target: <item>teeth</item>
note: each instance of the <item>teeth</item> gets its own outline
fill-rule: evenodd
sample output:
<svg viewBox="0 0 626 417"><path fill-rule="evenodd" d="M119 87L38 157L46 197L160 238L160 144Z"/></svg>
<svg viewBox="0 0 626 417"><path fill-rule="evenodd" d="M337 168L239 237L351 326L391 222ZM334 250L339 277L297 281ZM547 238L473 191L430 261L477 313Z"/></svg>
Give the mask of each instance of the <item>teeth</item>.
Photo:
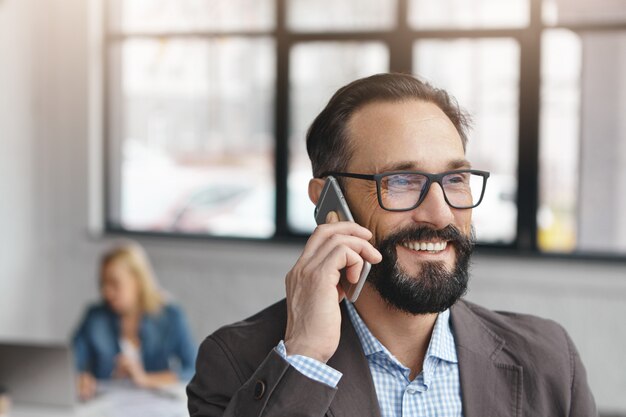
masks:
<svg viewBox="0 0 626 417"><path fill-rule="evenodd" d="M447 242L405 242L401 244L405 247L417 251L421 250L424 251L436 252L440 251L445 250L447 246Z"/></svg>

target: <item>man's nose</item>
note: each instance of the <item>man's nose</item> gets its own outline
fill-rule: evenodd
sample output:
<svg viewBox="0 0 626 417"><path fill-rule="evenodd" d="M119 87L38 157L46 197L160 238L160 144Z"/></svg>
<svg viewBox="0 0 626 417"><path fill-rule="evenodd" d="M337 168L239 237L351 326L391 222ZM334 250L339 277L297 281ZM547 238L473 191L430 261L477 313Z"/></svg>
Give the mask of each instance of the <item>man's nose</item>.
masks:
<svg viewBox="0 0 626 417"><path fill-rule="evenodd" d="M438 230L452 224L454 219L453 209L448 204L445 199L444 192L440 184L433 182L430 186L424 199L420 205L412 211L412 216L414 221L419 224L427 224Z"/></svg>

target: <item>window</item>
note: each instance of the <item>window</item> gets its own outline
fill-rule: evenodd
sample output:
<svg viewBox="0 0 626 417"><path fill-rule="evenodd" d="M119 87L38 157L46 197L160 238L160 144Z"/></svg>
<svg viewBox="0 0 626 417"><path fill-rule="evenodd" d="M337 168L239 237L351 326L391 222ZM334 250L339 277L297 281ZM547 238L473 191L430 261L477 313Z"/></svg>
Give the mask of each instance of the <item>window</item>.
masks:
<svg viewBox="0 0 626 417"><path fill-rule="evenodd" d="M387 71L389 59L387 46L379 42L309 42L295 45L291 50L290 59L290 77L291 117L289 141L290 149L288 187L288 217L290 230L296 233L310 233L316 225L313 216L314 207L308 196L308 183L311 176L312 168L306 151L305 134L314 117L319 113L336 90L350 81L364 76ZM333 65L310 65L313 63L333 63Z"/></svg>
<svg viewBox="0 0 626 417"><path fill-rule="evenodd" d="M330 0L287 0L287 26L290 30L304 32L341 31L349 32L359 30L371 31L391 29L395 26L396 8L396 0L347 0L342 1Z"/></svg>
<svg viewBox="0 0 626 417"><path fill-rule="evenodd" d="M541 60L540 153L538 220L538 244L541 251L604 254L626 254L626 222L622 214L626 208L626 201L622 190L626 190L626 129L621 116L626 110L626 12L622 2L609 0L587 1L543 0L542 18L545 25L541 39Z"/></svg>
<svg viewBox="0 0 626 417"><path fill-rule="evenodd" d="M410 72L451 92L474 117L467 154L475 167L492 171L483 204L473 213L479 243L487 246L553 253L626 254L626 194L618 191L626 188L626 129L621 117L626 95L626 16L620 1L560 0L339 0L116 0L107 3L107 229L113 231L268 239L305 236L313 229L313 207L306 192L311 169L305 146L306 129L337 88L356 78L387 71Z"/></svg>
<svg viewBox="0 0 626 417"><path fill-rule="evenodd" d="M516 234L517 212L515 201L517 182L517 151L519 100L519 45L514 39L506 38L468 39L448 40L428 39L415 42L413 51L413 71L436 86L446 89L469 111L473 119L473 126L467 150L468 158L475 167L493 172L488 181L488 190L479 209L474 211L473 216L477 239L482 242L509 244L514 242Z"/></svg>
<svg viewBox="0 0 626 417"><path fill-rule="evenodd" d="M475 0L471 1L461 0L440 0L436 1L424 0L409 0L409 21L412 27L419 29L438 29L483 28L524 27L529 24L530 0Z"/></svg>
<svg viewBox="0 0 626 417"><path fill-rule="evenodd" d="M267 238L275 233L275 189L273 165L274 140L272 123L275 86L275 39L264 32L273 27L272 3L253 1L208 2L204 1L120 1L112 9L112 25L120 30L110 41L110 144L112 181L109 203L109 223L112 227L139 231ZM260 31L245 34L229 32L244 29Z"/></svg>
<svg viewBox="0 0 626 417"><path fill-rule="evenodd" d="M626 222L623 215L626 209L626 137L626 125L620 115L626 111L626 31L591 31L577 32L567 29L554 29L544 31L543 38L541 125L540 136L540 196L538 218L540 248L547 251L559 252L612 253L626 253Z"/></svg>

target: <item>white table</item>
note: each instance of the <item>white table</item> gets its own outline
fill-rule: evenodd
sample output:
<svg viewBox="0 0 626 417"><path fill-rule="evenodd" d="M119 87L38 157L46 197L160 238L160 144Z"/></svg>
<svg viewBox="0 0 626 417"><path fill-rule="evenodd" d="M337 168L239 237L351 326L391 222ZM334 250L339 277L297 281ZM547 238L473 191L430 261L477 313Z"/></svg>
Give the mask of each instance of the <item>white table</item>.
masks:
<svg viewBox="0 0 626 417"><path fill-rule="evenodd" d="M98 395L92 400L82 403L78 403L74 408L40 406L20 404L14 404L8 417L152 417L179 417L188 416L185 386L181 384L159 390L144 390L135 388L127 384L100 384L98 391Z"/></svg>

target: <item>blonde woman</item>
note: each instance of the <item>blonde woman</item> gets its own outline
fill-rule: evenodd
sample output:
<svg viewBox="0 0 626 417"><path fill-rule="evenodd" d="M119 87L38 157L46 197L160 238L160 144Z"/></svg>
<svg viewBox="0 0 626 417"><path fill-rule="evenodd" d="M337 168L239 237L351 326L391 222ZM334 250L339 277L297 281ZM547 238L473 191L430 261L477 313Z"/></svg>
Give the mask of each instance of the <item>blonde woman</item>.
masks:
<svg viewBox="0 0 626 417"><path fill-rule="evenodd" d="M179 380L187 382L193 374L197 349L193 341L184 315L180 308L166 301L159 289L144 251L137 244L126 244L113 249L103 256L100 265L100 289L102 301L88 309L73 339L74 350L79 373L78 384L79 395L84 399L92 397L96 391L97 380L104 380L112 378L127 378L139 387L156 388L173 383Z"/></svg>

